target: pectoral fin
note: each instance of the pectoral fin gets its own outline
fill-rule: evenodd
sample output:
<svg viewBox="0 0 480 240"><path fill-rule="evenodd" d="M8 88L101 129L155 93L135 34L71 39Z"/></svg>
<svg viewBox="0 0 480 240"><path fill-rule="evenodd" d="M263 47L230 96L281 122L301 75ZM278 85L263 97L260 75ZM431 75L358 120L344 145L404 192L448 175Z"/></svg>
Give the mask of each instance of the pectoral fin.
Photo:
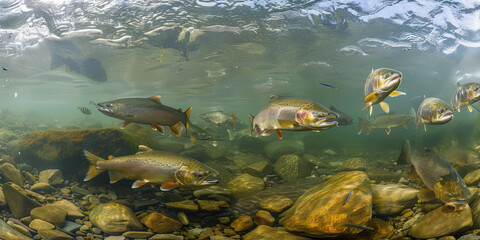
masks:
<svg viewBox="0 0 480 240"><path fill-rule="evenodd" d="M294 125L298 125L299 123L294 121L278 120L277 120L281 127L282 128L292 128Z"/></svg>
<svg viewBox="0 0 480 240"><path fill-rule="evenodd" d="M156 125L151 125L151 126L153 130L157 130L159 132L163 135L164 135L164 131L163 127Z"/></svg>
<svg viewBox="0 0 480 240"><path fill-rule="evenodd" d="M281 130L276 130L277 134L280 140L281 139L283 138L283 134Z"/></svg>
<svg viewBox="0 0 480 240"><path fill-rule="evenodd" d="M401 96L402 95L406 95L406 93L398 91L394 91L388 96L392 97Z"/></svg>
<svg viewBox="0 0 480 240"><path fill-rule="evenodd" d="M423 124L424 128L425 133L427 131L426 126L426 124Z"/></svg>
<svg viewBox="0 0 480 240"><path fill-rule="evenodd" d="M376 92L373 92L369 94L364 98L364 102L366 103L373 102L377 100L377 97Z"/></svg>
<svg viewBox="0 0 480 240"><path fill-rule="evenodd" d="M408 179L412 180L410 179L415 179L419 177L419 176L415 168L414 167L413 165L411 168L411 172L408 178Z"/></svg>
<svg viewBox="0 0 480 240"><path fill-rule="evenodd" d="M124 177L119 176L116 172L110 171L108 171L108 174L110 179L110 183L114 183L117 182L123 178Z"/></svg>
<svg viewBox="0 0 480 240"><path fill-rule="evenodd" d="M391 130L391 128L386 128L385 130L388 136L390 134Z"/></svg>
<svg viewBox="0 0 480 240"><path fill-rule="evenodd" d="M216 127L220 127L221 126L220 123L215 123Z"/></svg>
<svg viewBox="0 0 480 240"><path fill-rule="evenodd" d="M382 109L385 113L389 113L389 109L390 111L389 106L388 104L384 102L380 102L380 105Z"/></svg>
<svg viewBox="0 0 480 240"><path fill-rule="evenodd" d="M472 112L473 110L471 105L467 105L469 112Z"/></svg>
<svg viewBox="0 0 480 240"><path fill-rule="evenodd" d="M181 123L179 122L176 123L176 124L170 127L173 133L177 136L179 136L179 132L178 129Z"/></svg>
<svg viewBox="0 0 480 240"><path fill-rule="evenodd" d="M418 116L425 122L431 122L430 119L427 118L423 116L419 115Z"/></svg>
<svg viewBox="0 0 480 240"><path fill-rule="evenodd" d="M163 191L169 191L174 189L180 185L179 183L173 182L166 182L162 184L160 188Z"/></svg>
<svg viewBox="0 0 480 240"><path fill-rule="evenodd" d="M148 180L138 180L134 182L132 186L132 188L137 188L142 186L149 182Z"/></svg>
<svg viewBox="0 0 480 240"><path fill-rule="evenodd" d="M408 127L406 123L401 125L406 129L408 129Z"/></svg>

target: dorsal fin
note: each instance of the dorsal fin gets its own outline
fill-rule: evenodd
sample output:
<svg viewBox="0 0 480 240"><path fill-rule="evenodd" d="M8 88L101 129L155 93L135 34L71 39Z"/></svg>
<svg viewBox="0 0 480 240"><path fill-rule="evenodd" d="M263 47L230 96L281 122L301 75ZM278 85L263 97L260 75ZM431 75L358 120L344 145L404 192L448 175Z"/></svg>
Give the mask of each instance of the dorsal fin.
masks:
<svg viewBox="0 0 480 240"><path fill-rule="evenodd" d="M161 100L161 96L153 96L148 98L158 103L162 104Z"/></svg>
<svg viewBox="0 0 480 240"><path fill-rule="evenodd" d="M144 145L139 145L138 153L139 152L143 152L152 151L152 149Z"/></svg>
<svg viewBox="0 0 480 240"><path fill-rule="evenodd" d="M281 97L278 95L271 95L270 98L269 102L271 102Z"/></svg>

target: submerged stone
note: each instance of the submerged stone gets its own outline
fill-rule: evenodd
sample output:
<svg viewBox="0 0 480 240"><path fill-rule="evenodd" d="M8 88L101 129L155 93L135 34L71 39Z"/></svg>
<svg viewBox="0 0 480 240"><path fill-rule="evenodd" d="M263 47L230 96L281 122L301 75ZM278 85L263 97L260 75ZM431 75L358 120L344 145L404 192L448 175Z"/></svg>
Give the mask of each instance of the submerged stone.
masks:
<svg viewBox="0 0 480 240"><path fill-rule="evenodd" d="M26 191L17 185L12 183L8 184L8 183L3 185L3 191L5 198L10 210L15 218L20 218L25 217L30 215L30 211L35 208L40 206L40 204L31 198L27 196Z"/></svg>
<svg viewBox="0 0 480 240"><path fill-rule="evenodd" d="M31 210L30 215L31 215L33 219L41 219L55 225L56 226L60 228L62 228L64 225L66 219L67 213L66 211L60 208L53 206L44 206L42 207L38 207Z"/></svg>
<svg viewBox="0 0 480 240"><path fill-rule="evenodd" d="M381 240L388 239L395 233L395 229L392 225L385 221L381 219L377 218L372 218L372 219L367 226L373 228L373 230L369 230L363 231L357 235L356 234L355 239L360 240Z"/></svg>
<svg viewBox="0 0 480 240"><path fill-rule="evenodd" d="M42 183L47 183L53 186L57 186L63 184L64 178L62 172L58 169L50 169L42 171L39 174L39 182Z"/></svg>
<svg viewBox="0 0 480 240"><path fill-rule="evenodd" d="M89 218L93 225L94 225L106 233L114 235L116 234L120 234L127 231L131 231L142 230L143 226L131 209L123 205L116 203L108 203L95 206L90 213Z"/></svg>
<svg viewBox="0 0 480 240"><path fill-rule="evenodd" d="M277 213L282 212L293 205L294 203L292 200L286 197L279 195L274 195L266 197L260 200L259 205L260 208L272 212Z"/></svg>
<svg viewBox="0 0 480 240"><path fill-rule="evenodd" d="M291 181L296 179L301 178L307 177L310 173L311 168L311 164L306 160L296 155L292 154L282 155L275 163L274 166L274 172L278 175L283 179L287 181Z"/></svg>
<svg viewBox="0 0 480 240"><path fill-rule="evenodd" d="M266 145L264 149L265 153L269 159L275 161L280 157L284 155L291 154L296 154L300 155L304 153L304 146L303 142L299 141L284 140L280 141L273 141Z"/></svg>
<svg viewBox="0 0 480 240"><path fill-rule="evenodd" d="M84 215L80 209L79 207L67 200L63 199L62 200L56 201L52 203L49 203L45 206L52 206L57 207L66 211L68 217L76 218L80 218L84 217Z"/></svg>
<svg viewBox="0 0 480 240"><path fill-rule="evenodd" d="M229 182L228 182L226 186L233 194L236 198L239 198L246 197L262 190L265 188L265 184L263 180L260 178L251 176L251 175L245 173L238 176L233 179Z"/></svg>
<svg viewBox="0 0 480 240"><path fill-rule="evenodd" d="M157 212L153 212L142 218L141 221L143 224L156 233L168 233L176 231L180 229L183 225L183 224L176 220L168 217L162 214Z"/></svg>
<svg viewBox="0 0 480 240"><path fill-rule="evenodd" d="M58 230L53 230L43 229L38 231L38 234L46 240L72 240L75 239L71 236L63 232Z"/></svg>
<svg viewBox="0 0 480 240"><path fill-rule="evenodd" d="M384 185L372 184L373 209L377 215L389 215L396 214L407 208L412 208L415 204L417 200L417 194L419 190L414 188L408 187L404 185L400 184L390 184Z"/></svg>
<svg viewBox="0 0 480 240"><path fill-rule="evenodd" d="M258 225L262 225L273 226L275 219L268 211L262 210L260 210L255 214L254 223Z"/></svg>
<svg viewBox="0 0 480 240"><path fill-rule="evenodd" d="M199 205L201 210L206 211L219 211L223 208L227 208L230 206L225 201L221 201L203 200L197 200L198 205Z"/></svg>
<svg viewBox="0 0 480 240"><path fill-rule="evenodd" d="M175 202L171 202L165 203L165 205L166 207L183 211L196 212L199 210L199 207L194 201L190 200L183 200L185 201Z"/></svg>
<svg viewBox="0 0 480 240"><path fill-rule="evenodd" d="M4 163L0 165L0 171L3 176L4 176L6 180L14 183L20 186L23 186L23 179L21 175L19 170L13 165L9 163Z"/></svg>
<svg viewBox="0 0 480 240"><path fill-rule="evenodd" d="M231 223L231 227L237 232L245 231L253 227L254 223L251 217L247 215L241 215Z"/></svg>
<svg viewBox="0 0 480 240"><path fill-rule="evenodd" d="M367 161L363 158L357 157L353 158L350 158L343 162L341 166L340 165L339 170L343 171L354 170L366 170L368 167Z"/></svg>
<svg viewBox="0 0 480 240"><path fill-rule="evenodd" d="M370 184L367 176L364 172L356 171L351 172L342 172L335 175L326 181L308 190L297 200L293 206L282 214L283 218L279 222L290 232L302 235L321 238L324 237L334 237L347 236L359 233L363 230L347 225L349 224L366 226L372 217L372 196Z"/></svg>
<svg viewBox="0 0 480 240"><path fill-rule="evenodd" d="M10 226L4 221L1 218L0 220L0 239L17 240L27 240L32 239L22 234Z"/></svg>
<svg viewBox="0 0 480 240"><path fill-rule="evenodd" d="M257 227L252 231L244 235L243 238L245 240L256 240L260 239L265 240L306 240L311 239L306 237L295 235L291 233L285 231L281 231L266 225L261 225Z"/></svg>
<svg viewBox="0 0 480 240"><path fill-rule="evenodd" d="M49 184L45 182L40 182L38 183L37 183L32 186L31 186L30 190L41 193L41 192L46 193L52 193L57 191L56 189Z"/></svg>

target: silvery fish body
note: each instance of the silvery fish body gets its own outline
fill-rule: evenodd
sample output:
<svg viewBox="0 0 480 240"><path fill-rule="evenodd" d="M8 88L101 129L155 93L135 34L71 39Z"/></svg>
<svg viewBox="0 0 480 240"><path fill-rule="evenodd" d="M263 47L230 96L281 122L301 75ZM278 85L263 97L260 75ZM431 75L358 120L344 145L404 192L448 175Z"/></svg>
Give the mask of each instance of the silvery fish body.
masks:
<svg viewBox="0 0 480 240"><path fill-rule="evenodd" d="M418 108L417 114L420 118L417 120L417 124L427 124L436 125L445 124L449 122L453 117L453 110L447 103L440 99L431 97L433 98L425 98Z"/></svg>
<svg viewBox="0 0 480 240"><path fill-rule="evenodd" d="M460 84L458 83L455 91L452 97L451 102L451 107L452 105L453 109L457 109L460 113L460 107L465 106L469 106L469 110L472 111L472 109L470 105L480 100L480 83L470 82L472 83Z"/></svg>
<svg viewBox="0 0 480 240"><path fill-rule="evenodd" d="M378 128L383 128L390 135L391 128L401 126L407 129L407 124L411 119L415 117L410 115L404 114L385 114L372 118L366 119L358 118L359 124L359 129L358 134L362 133L363 129L367 129L367 134L369 134L373 129Z"/></svg>
<svg viewBox="0 0 480 240"><path fill-rule="evenodd" d="M370 116L372 113L372 106L376 104L382 103L381 105L383 112L389 113L389 108L388 104L384 103L383 101L388 95L393 97L406 94L402 92L394 91L400 86L402 79L402 73L396 70L385 68L380 68L372 71L367 78L364 86L364 90L365 96L364 101L367 106L363 109L370 108Z"/></svg>
<svg viewBox="0 0 480 240"><path fill-rule="evenodd" d="M231 121L232 122L234 126L233 129L235 129L236 121L236 115L235 113L228 115L230 114L225 114L223 111L219 110L220 111L215 111L202 114L199 117L205 121L215 123L218 128L222 122L223 123L224 123L226 127L229 121Z"/></svg>

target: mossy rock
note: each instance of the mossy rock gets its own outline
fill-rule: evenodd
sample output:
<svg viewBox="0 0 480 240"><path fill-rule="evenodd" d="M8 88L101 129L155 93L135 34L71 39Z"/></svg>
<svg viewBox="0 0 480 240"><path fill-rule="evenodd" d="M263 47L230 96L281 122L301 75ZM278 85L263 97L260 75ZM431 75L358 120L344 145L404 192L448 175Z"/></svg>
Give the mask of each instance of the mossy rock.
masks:
<svg viewBox="0 0 480 240"><path fill-rule="evenodd" d="M19 142L19 148L20 154L14 159L18 162L25 162L39 169L57 168L65 172L78 172L79 167L88 165L88 161L84 157L83 150L87 150L103 158L107 158L111 155L116 156L128 155L137 152L139 145L146 145L153 148L159 147L151 132L141 127L134 125L125 129L115 128L89 129L59 130L51 130L31 132L25 135Z"/></svg>

